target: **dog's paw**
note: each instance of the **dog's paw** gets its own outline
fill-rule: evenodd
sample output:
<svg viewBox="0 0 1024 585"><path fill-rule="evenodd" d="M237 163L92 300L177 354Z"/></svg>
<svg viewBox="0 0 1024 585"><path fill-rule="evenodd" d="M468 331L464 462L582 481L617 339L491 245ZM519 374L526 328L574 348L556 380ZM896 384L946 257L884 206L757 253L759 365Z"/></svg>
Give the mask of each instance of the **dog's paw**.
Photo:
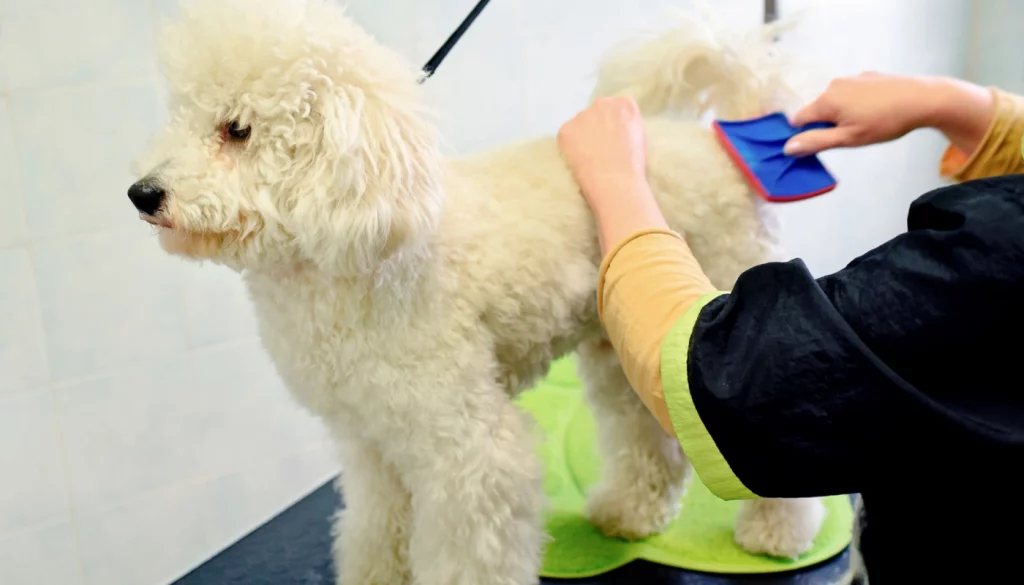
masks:
<svg viewBox="0 0 1024 585"><path fill-rule="evenodd" d="M681 498L676 494L661 494L631 486L627 488L611 489L601 486L596 489L590 494L587 505L587 519L607 537L629 540L639 540L662 532L678 514L681 508Z"/></svg>
<svg viewBox="0 0 1024 585"><path fill-rule="evenodd" d="M749 552L783 558L796 559L811 548L824 520L826 510L822 501L816 497L805 499L769 499L748 501L742 506L736 519L734 538L738 545Z"/></svg>

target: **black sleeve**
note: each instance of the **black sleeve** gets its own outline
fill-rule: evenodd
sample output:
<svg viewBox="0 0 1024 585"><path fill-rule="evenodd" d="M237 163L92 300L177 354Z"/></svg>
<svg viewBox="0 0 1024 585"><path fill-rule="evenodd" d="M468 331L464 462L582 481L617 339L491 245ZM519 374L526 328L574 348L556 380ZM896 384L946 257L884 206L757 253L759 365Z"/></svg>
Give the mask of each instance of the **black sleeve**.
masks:
<svg viewBox="0 0 1024 585"><path fill-rule="evenodd" d="M1020 379L1024 322L1024 177L1014 176L965 183L931 192L913 203L909 215L907 232L861 257L836 274L814 280L800 260L758 266L742 274L732 292L703 307L691 336L687 367L693 406L733 472L754 494L771 497L798 497L861 492L880 484L912 486L935 474L935 467L966 466L983 475L987 467L1024 456L1024 393Z"/></svg>

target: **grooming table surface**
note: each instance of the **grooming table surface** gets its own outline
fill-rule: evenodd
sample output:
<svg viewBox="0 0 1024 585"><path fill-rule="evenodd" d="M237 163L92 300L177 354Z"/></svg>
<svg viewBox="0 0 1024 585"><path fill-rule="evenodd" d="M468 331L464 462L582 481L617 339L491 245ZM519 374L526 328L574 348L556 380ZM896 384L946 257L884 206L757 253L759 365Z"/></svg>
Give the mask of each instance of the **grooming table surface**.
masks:
<svg viewBox="0 0 1024 585"><path fill-rule="evenodd" d="M172 585L335 585L331 562L331 518L341 503L331 483L322 486L254 531L177 581ZM802 571L764 576L720 576L670 569L643 562L637 562L599 577L573 581L544 580L543 584L613 585L832 585L844 572L849 562L849 553L845 552L833 560Z"/></svg>

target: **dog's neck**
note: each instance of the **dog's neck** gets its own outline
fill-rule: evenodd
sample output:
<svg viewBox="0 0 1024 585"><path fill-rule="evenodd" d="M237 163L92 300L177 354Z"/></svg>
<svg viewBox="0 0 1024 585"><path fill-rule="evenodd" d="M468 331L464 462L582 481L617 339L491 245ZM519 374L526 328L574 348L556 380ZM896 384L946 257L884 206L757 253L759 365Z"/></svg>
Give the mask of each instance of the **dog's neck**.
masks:
<svg viewBox="0 0 1024 585"><path fill-rule="evenodd" d="M404 248L379 264L373 271L358 275L342 275L325 272L310 261L246 270L242 274L256 304L305 304L312 306L327 303L336 307L340 305L352 324L363 318L379 319L416 310L415 305L431 298L430 291L437 289L437 284L431 280L436 271L429 270L436 258L426 242Z"/></svg>

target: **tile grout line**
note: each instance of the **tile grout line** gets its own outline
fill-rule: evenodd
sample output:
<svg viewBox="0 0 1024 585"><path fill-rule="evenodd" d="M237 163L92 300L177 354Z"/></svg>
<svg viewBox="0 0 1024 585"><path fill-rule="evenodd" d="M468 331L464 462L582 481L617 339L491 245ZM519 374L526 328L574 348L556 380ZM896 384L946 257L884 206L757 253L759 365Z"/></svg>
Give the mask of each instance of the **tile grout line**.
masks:
<svg viewBox="0 0 1024 585"><path fill-rule="evenodd" d="M41 246L64 243L76 240L94 237L116 235L127 235L130 229L135 230L139 229L137 224L131 227L106 227L90 231L75 232L57 235L39 236L30 236L19 242L4 245L0 245L0 251L21 248L35 248ZM153 233L148 237L155 237L157 233ZM141 231L137 237L142 238Z"/></svg>
<svg viewBox="0 0 1024 585"><path fill-rule="evenodd" d="M201 473L182 481L163 485L145 490L137 494L114 503L96 507L88 511L88 515L101 515L114 511L121 506L130 505L148 497L168 496L179 490L198 487L234 475L257 471L262 467L271 466L324 449L330 451L334 444L328 437L320 440L308 443L288 453L277 456L265 461L253 461L246 465L228 468L220 472ZM72 519L57 519L36 523L0 535L0 542L9 538L55 527L65 522L71 526L75 549L76 559L79 564L79 575L83 578L82 583L87 584L80 545L81 536L77 518ZM333 464L329 474L316 480L315 485L303 485L296 488L300 494L291 496L283 505L279 504L269 513L274 516L293 504L318 487L324 482L337 476L341 471L341 466ZM69 507L74 506L69 493Z"/></svg>
<svg viewBox="0 0 1024 585"><path fill-rule="evenodd" d="M115 503L97 506L87 511L89 515L104 514L115 510L120 507L134 503L148 497L170 494L188 488L197 487L230 476L255 471L265 466L278 464L306 454L314 452L322 448L332 448L332 443L329 437L303 445L290 453L274 457L268 460L259 462L251 461L246 464L229 467L216 471L207 471L196 474L180 481L146 489L132 496L127 497Z"/></svg>
<svg viewBox="0 0 1024 585"><path fill-rule="evenodd" d="M159 360L153 360L137 366L118 366L106 368L89 373L60 380L52 380L46 384L56 392L63 392L64 388L102 379L126 372L139 372L144 371L153 366L163 362ZM187 346L175 355L181 359L188 358L208 352L212 352L237 348L260 340L258 334L200 346Z"/></svg>
<svg viewBox="0 0 1024 585"><path fill-rule="evenodd" d="M57 397L51 385L48 389L48 394L51 412L51 423L55 432L62 477L64 481L65 495L68 518L74 545L74 552L78 575L82 583L86 584L86 576L84 560L82 550L82 537L72 491L73 484L70 468L66 434L60 422L61 418L59 409L57 405Z"/></svg>
<svg viewBox="0 0 1024 585"><path fill-rule="evenodd" d="M209 556L195 565L182 570L176 579L183 577L238 540L245 537L257 528L296 504L317 489L322 486L325 481L332 481L341 473L341 469L339 465L331 473L329 477L321 478L315 485L301 488L301 492L297 495L290 496L283 506L269 512L269 516L255 521L256 525L248 531L236 536L229 543L221 544L209 542L210 548L217 547ZM332 447L331 442L328 438L321 442L300 450L287 457L276 458L267 463L274 464L310 452L322 447ZM230 474L225 474L212 479L219 479ZM205 529L210 530L209 523ZM249 471L253 468L242 471ZM232 473L241 473L237 471Z"/></svg>
<svg viewBox="0 0 1024 585"><path fill-rule="evenodd" d="M52 379L50 338L47 334L40 304L41 297L35 262L30 251L26 250L29 257L28 268L32 283L38 320L37 324L42 335L45 365L46 390L50 412L50 423L54 432L58 456L64 487L64 495L67 508L67 516L74 546L74 555L78 577L82 583L86 584L86 575L82 547L82 539L74 499L72 495L73 487L66 433L61 421L58 397ZM23 196L19 188L19 197Z"/></svg>
<svg viewBox="0 0 1024 585"><path fill-rule="evenodd" d="M20 208L20 219L26 235L24 239L28 239L28 235L30 232L27 208L25 204L25 196L23 190L22 166L15 161L9 161L8 163L13 180L16 192L15 194ZM13 112L10 101L10 96L9 92L4 92L0 101L0 108L3 108L4 114L9 122L8 134L7 138L12 148L12 155L18 151L18 146L15 142L14 119ZM13 244L5 245L0 245L0 251L10 247L18 247L18 243L16 239ZM6 137L0 137L1 141Z"/></svg>
<svg viewBox="0 0 1024 585"><path fill-rule="evenodd" d="M53 433L64 491L64 497L67 508L67 520L69 524L73 543L76 572L81 582L85 584L85 572L81 546L81 537L77 521L72 493L72 484L66 438L66 434L60 423L57 397L52 384L49 341L39 304L41 297L35 264L27 246L29 276L32 280L32 290L37 316L37 326L42 339L45 368L45 391L49 408L50 426ZM17 187L17 196L21 202L22 218L26 231L28 228L28 218L25 210L24 193L22 186L24 182L20 165L14 165L12 171ZM11 94L8 90L3 96L2 105L8 118L13 121L13 114L11 104ZM13 127L10 138L13 147L17 150L19 146L14 142Z"/></svg>
<svg viewBox="0 0 1024 585"><path fill-rule="evenodd" d="M145 82L153 82L159 84L162 76L159 72L151 72L144 75L118 76L102 79L86 81L10 88L5 89L4 94L8 97L16 96L28 93L88 89L105 86L114 86L138 84Z"/></svg>
<svg viewBox="0 0 1024 585"><path fill-rule="evenodd" d="M156 72L144 76L116 77L104 80L13 89L6 89L0 94L9 119L14 120L11 104L11 97L21 93L44 92L73 89L79 89L113 85L129 85L145 82L154 84L160 94L161 76ZM97 230L76 232L66 234L38 236L29 231L28 235L20 240L0 245L0 251L25 247L30 248L36 246L63 242L80 238L117 233L129 229L118 227L104 227ZM18 188L18 196L22 202L24 224L28 228L28 219L24 201L24 181L19 171L20 165L16 165L15 171ZM18 146L13 142L13 129L11 139L16 151Z"/></svg>

